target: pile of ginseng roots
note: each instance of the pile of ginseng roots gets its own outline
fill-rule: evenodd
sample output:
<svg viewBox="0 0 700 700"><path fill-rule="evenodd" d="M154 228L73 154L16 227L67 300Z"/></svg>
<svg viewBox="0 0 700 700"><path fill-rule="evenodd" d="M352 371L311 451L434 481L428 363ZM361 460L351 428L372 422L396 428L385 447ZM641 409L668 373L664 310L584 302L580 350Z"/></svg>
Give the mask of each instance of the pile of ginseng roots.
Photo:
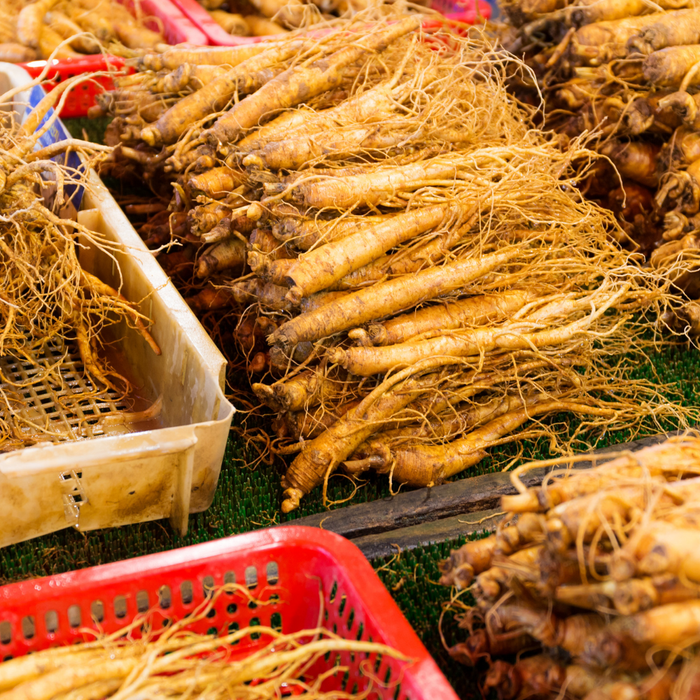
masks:
<svg viewBox="0 0 700 700"><path fill-rule="evenodd" d="M465 664L488 667L481 679L484 695L494 688L499 699L582 698L589 700L690 700L700 693L700 565L700 435L691 432L639 451L599 457L602 463L580 471L560 462L539 487L526 489L519 477L531 467L552 466L552 461L524 465L513 474L519 494L502 497L502 509L508 514L491 537L467 543L441 564L443 584L472 593L474 605L466 606L463 593L457 597L459 627L469 635L450 648L451 656Z"/></svg>
<svg viewBox="0 0 700 700"><path fill-rule="evenodd" d="M700 117L698 110L700 103L700 9L683 0L648 3L643 0L582 0L571 3L560 0L508 0L502 4L509 23L503 34L504 47L523 58L533 72L514 76L510 88L524 101L537 102L544 96L545 110L544 126L574 140L583 133L595 135L588 143L607 159L600 161L582 188L587 195L614 211L628 239L627 244L641 251L650 264L666 275L687 303L680 312L666 320L672 326L689 326L694 334L700 333L700 288L698 284L700 213Z"/></svg>
<svg viewBox="0 0 700 700"><path fill-rule="evenodd" d="M87 166L99 151L110 150L79 140L61 141L35 151L39 138L55 125L55 112L42 125L42 121L57 102L60 108L69 90L85 78L71 78L46 96L22 122L17 118L28 90L43 81L43 74L32 83L0 94L0 104L6 108L0 127L0 427L0 452L47 440L75 439L81 436L81 427L61 426L59 431L55 422L36 423L24 409L35 400L34 390L50 387L60 404L53 409L70 416L73 408L90 398L98 399L112 389L119 397L128 391L127 382L99 355L101 331L122 319L139 331L159 355L160 351L137 310L117 291L80 266L78 258L79 246L93 246L111 256L113 247L103 236L76 222L71 198L80 187L87 187ZM86 383L80 384L61 374L75 348L81 360ZM81 152L86 168L80 171L65 164L67 151Z"/></svg>
<svg viewBox="0 0 700 700"><path fill-rule="evenodd" d="M283 479L285 513L321 483L326 500L328 479L340 465L355 479L370 469L388 475L392 484L436 485L480 461L490 445L545 433L560 448L575 440L579 430L625 426L634 430L643 418L682 415L667 394L629 376L620 355L643 347L655 314L668 307L667 283L659 274L641 269L614 241L618 229L612 215L582 199L576 179L590 167L592 154L580 145L564 151L528 125L529 115L514 104L502 85L511 58L490 47L482 35L463 39L444 31L423 36L418 16L369 21L360 14L357 21L337 22L325 32L253 47L169 51L140 58L136 74L120 80L117 90L102 97L101 109L114 115L106 139L117 146L105 168L113 176L144 178L159 199L127 206L127 212L155 211L139 230L184 294L230 354L233 339L259 401L276 413L272 449L277 455L298 453ZM576 413L582 426L549 428L540 422L545 415Z"/></svg>
<svg viewBox="0 0 700 700"><path fill-rule="evenodd" d="M208 592L208 598L180 621L164 620L161 609L139 615L129 624L109 634L82 628L83 643L44 649L0 663L0 699L5 700L135 700L141 698L152 700L274 700L291 696L306 700L361 700L371 695L380 684L374 668L390 668L400 675L413 661L393 648L376 642L346 638L322 627L284 632L280 629L262 625L239 627L238 623L225 624L222 629L211 628L212 618L221 607L263 607L271 603L253 598L247 588L233 583ZM352 682L353 690L341 690Z"/></svg>
<svg viewBox="0 0 700 700"><path fill-rule="evenodd" d="M161 31L140 12L140 3L134 5L135 16L117 0L37 0L30 2L23 0L0 0L0 61L19 63L48 58L65 59L100 53L106 50L117 55L129 54L131 49L153 49L165 41ZM155 26L155 30L148 27Z"/></svg>
<svg viewBox="0 0 700 700"><path fill-rule="evenodd" d="M269 36L283 34L300 27L307 27L323 19L329 19L335 16L347 16L367 8L370 3L366 0L312 0L308 2L301 0L207 0L201 3L212 19L225 31L234 36Z"/></svg>

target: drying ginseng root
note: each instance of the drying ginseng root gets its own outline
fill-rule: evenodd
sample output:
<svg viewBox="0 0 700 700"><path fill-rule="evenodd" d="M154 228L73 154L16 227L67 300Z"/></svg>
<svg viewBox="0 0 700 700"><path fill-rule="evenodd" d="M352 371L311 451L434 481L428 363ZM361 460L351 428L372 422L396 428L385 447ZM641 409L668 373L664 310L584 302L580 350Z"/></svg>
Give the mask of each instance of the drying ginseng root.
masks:
<svg viewBox="0 0 700 700"><path fill-rule="evenodd" d="M139 615L128 625L107 635L84 628L82 643L45 649L0 663L0 699L5 700L61 700L74 699L89 700L151 698L179 700L274 700L290 696L306 700L362 699L367 697L379 681L374 672L380 658L406 668L412 661L393 648L382 644L365 641L348 640L322 627L286 633L280 629L262 625L239 628L238 622L212 629L212 615L224 600L229 608L237 605L264 608L272 602L253 599L245 586L226 584L210 591L207 599L182 619L165 624L162 609ZM343 691L351 669L355 688L361 683L364 690ZM356 653L362 660L359 670L348 665Z"/></svg>
<svg viewBox="0 0 700 700"><path fill-rule="evenodd" d="M460 630L467 630L448 651L456 661L481 669L484 697L492 690L503 700L546 698L605 700L622 698L692 700L700 688L700 663L697 655L700 631L700 434L692 431L638 451L596 456L593 468L577 468L577 460L563 459L530 463L517 468L511 478L518 493L502 497L501 505L506 514L493 535L467 543L441 563L441 582L461 593L453 598ZM525 488L520 476L536 467L552 468L539 487Z"/></svg>
<svg viewBox="0 0 700 700"><path fill-rule="evenodd" d="M370 469L386 476L392 485L429 486L444 482L481 461L493 445L547 434L554 449L569 450L582 434L623 426L636 430L642 421L687 416L666 390L629 377L630 362L619 360L619 353L640 351L652 337L656 317L676 307L668 280L617 244L625 235L611 214L585 200L578 188L599 160L580 142L567 149L532 127L531 116L506 93L505 79L523 64L492 47L480 33L464 38L441 29L424 34L421 15L381 16L368 11L351 20L335 20L324 32L295 34L269 44L165 51L131 61L138 73L118 80L115 91L104 95L96 112L113 116L106 138L116 147L103 167L110 176L143 179L154 196L122 200L146 242L252 388L251 410L266 410L275 417L266 435L256 437L276 455L295 455L283 479L283 512L295 510L304 496L321 486L326 504L329 478L339 469L359 484ZM562 430L551 417L568 413L577 416L578 429Z"/></svg>
<svg viewBox="0 0 700 700"><path fill-rule="evenodd" d="M697 236L700 225L700 116L697 109L700 104L700 8L687 1L650 3L639 0L533 0L506 0L503 4L506 20L502 34L505 47L524 59L531 71L511 75L508 88L523 101L536 105L544 98L543 127L554 130L564 139L576 139L586 133L588 145L603 156L581 187L587 196L613 212L624 231L626 248L638 250L647 262L668 278L684 307L664 318L671 330L681 328L700 335L700 295Z"/></svg>
<svg viewBox="0 0 700 700"><path fill-rule="evenodd" d="M89 187L88 169L108 148L77 140L65 140L37 149L38 139L53 127L57 118L51 107L60 107L71 89L86 79L81 76L67 80L41 100L21 123L16 117L29 89L43 81L43 74L32 83L0 94L0 104L5 109L0 126L0 335L0 362L2 409L0 413L0 451L15 449L41 441L83 438L81 424L66 427L34 420L25 410L37 387L49 387L57 409L72 417L87 399L99 401L108 397L125 397L129 390L128 381L118 373L101 352L104 329L122 321L138 331L157 355L160 350L147 328L149 322L122 294L80 266L79 248L89 246L112 256L112 245L101 235L75 220L75 200L81 188ZM67 163L68 152L79 153L85 167L79 169Z"/></svg>

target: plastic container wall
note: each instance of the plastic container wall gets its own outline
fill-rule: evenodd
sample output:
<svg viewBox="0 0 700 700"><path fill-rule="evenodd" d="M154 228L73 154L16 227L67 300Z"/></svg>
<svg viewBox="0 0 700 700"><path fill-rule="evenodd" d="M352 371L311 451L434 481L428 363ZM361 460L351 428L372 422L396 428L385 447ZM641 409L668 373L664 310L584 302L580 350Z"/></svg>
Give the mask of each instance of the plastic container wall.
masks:
<svg viewBox="0 0 700 700"><path fill-rule="evenodd" d="M41 444L0 455L0 507L4 513L0 527L0 547L71 526L88 530L168 517L178 533L186 532L188 513L202 511L211 504L217 483L234 408L222 393L226 361L94 172L82 197L79 222L102 234L115 251L112 256L93 248L81 249L80 260L84 268L138 303L140 311L155 322L151 330L163 353L158 357L138 332L122 323L110 330L119 354L126 359L127 373L145 401L163 401L158 429L68 442ZM17 67L0 63L0 88L29 83L28 75ZM40 98L40 87L31 93L22 93L15 99L19 116ZM67 133L59 121L43 138L51 141L66 137Z"/></svg>

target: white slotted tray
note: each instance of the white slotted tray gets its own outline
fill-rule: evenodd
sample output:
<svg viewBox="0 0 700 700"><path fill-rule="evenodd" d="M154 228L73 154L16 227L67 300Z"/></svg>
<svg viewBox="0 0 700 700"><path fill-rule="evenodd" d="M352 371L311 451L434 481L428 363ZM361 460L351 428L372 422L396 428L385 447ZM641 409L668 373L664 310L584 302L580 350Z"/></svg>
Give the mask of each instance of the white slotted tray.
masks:
<svg viewBox="0 0 700 700"><path fill-rule="evenodd" d="M154 322L151 331L163 354L157 357L142 337L122 322L113 333L118 349L125 357L130 377L139 388L139 394L152 401L163 400L159 421L163 428L130 433L125 425L102 437L99 416L124 409L112 394L87 401L69 418L56 414L55 407L62 391L47 386L24 392L21 409L29 419L63 433L72 432L79 440L71 442L48 442L0 455L0 547L72 526L85 531L168 517L177 533L186 533L189 513L202 511L210 506L216 489L234 408L223 394L226 361L95 173L91 172L78 217L80 222L117 245L116 261L92 247L80 251L81 266L108 284L119 289L126 298L140 304L140 311ZM0 63L0 92L31 82L28 74L14 65ZM67 386L84 381L79 359L62 374ZM25 92L15 97L15 110L21 115L30 97ZM60 123L52 130L52 139L65 137L66 131ZM21 377L25 368L5 365L4 370Z"/></svg>

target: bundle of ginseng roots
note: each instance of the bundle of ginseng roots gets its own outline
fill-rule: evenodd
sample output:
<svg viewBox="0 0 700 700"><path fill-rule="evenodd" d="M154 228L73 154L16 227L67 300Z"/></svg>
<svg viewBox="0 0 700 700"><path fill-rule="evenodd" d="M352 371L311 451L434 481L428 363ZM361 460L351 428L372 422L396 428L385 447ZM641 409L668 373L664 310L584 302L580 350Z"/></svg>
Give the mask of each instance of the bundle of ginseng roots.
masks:
<svg viewBox="0 0 700 700"><path fill-rule="evenodd" d="M27 62L40 58L76 58L86 54L96 54L106 49L119 55L128 54L130 49L152 49L165 41L162 33L148 28L145 23L148 18L141 16L139 2L134 9L140 17L133 16L126 7L117 0L35 0L31 3L24 0L0 0L0 60L13 63Z"/></svg>
<svg viewBox="0 0 700 700"><path fill-rule="evenodd" d="M371 5L382 5L371 0L292 0L201 0L201 3L215 22L229 34L241 36L267 36L287 33L291 29L310 26L324 19L328 20L338 16L348 17L368 9ZM407 12L409 7L404 0L395 0L387 9L390 13ZM421 5L430 6L429 0L421 0L410 4L413 9Z"/></svg>
<svg viewBox="0 0 700 700"><path fill-rule="evenodd" d="M482 460L489 446L545 432L562 448L577 433L539 423L545 415L573 411L587 428L639 425L643 417L678 414L678 407L641 381L632 381L615 356L641 347L652 315L667 306L666 282L652 271L642 271L613 240L617 228L612 215L584 201L576 189L578 168L584 171L592 153L579 146L565 151L528 126L528 116L508 96L502 84L511 58L490 47L482 36L461 39L443 31L423 37L419 18L401 16L371 23L362 14L357 21L336 22L325 34L236 49L174 50L140 59L141 72L122 80L116 92L104 96L101 108L116 115L107 134L117 144L107 172L142 176L161 197L161 209L140 230L205 322L216 312L216 331L225 347L232 344L219 325L228 320L258 399L276 414L273 452L297 455L283 478L285 513L321 483L326 503L328 478L340 465L354 478L371 469L388 475L394 484L436 485Z"/></svg>
<svg viewBox="0 0 700 700"><path fill-rule="evenodd" d="M400 672L413 661L388 645L360 640L350 640L322 627L285 633L278 629L262 625L239 628L237 623L226 624L221 631L210 627L224 593L229 609L235 599L244 611L246 605L260 607L270 603L252 598L247 588L233 583L209 591L206 600L180 621L164 620L160 609L139 615L129 624L109 634L97 634L91 629L84 629L82 643L44 649L0 663L0 700L147 700L276 700L291 696L306 700L362 700L375 694L380 682L374 672L382 664ZM359 669L349 667L348 660L355 661L355 654L362 654ZM340 690L348 683L351 671L354 688L350 691Z"/></svg>
<svg viewBox="0 0 700 700"><path fill-rule="evenodd" d="M532 71L524 81L515 75L511 88L525 101L545 100L545 126L573 139L584 133L595 134L594 148L604 156L582 188L586 194L615 212L628 238L627 244L641 250L647 261L670 279L680 297L688 302L681 311L666 320L671 325L688 325L694 334L700 333L699 239L700 221L700 116L697 109L700 104L700 9L687 1L647 3L642 0L583 0L570 3L560 0L510 0L503 5L509 24L502 38L506 48L523 57Z"/></svg>
<svg viewBox="0 0 700 700"><path fill-rule="evenodd" d="M210 16L223 30L234 36L268 36L284 34L299 27L308 27L323 19L348 14L367 6L366 0L316 0L306 3L301 0L232 0L228 1L214 0L210 2L202 3Z"/></svg>
<svg viewBox="0 0 700 700"><path fill-rule="evenodd" d="M441 564L443 584L471 591L474 606L462 605L458 624L470 635L449 650L452 657L468 665L488 665L482 684L484 693L494 688L499 698L584 698L588 700L655 699L691 700L700 693L700 662L697 653L700 634L700 435L689 433L637 452L599 457L602 463L590 469L573 469L561 461L539 487L526 489L518 477L529 468L557 464L556 460L526 465L513 472L518 494L501 498L506 517L492 536L465 544Z"/></svg>
<svg viewBox="0 0 700 700"><path fill-rule="evenodd" d="M69 79L43 99L21 124L16 116L24 106L21 98L44 78L43 74L31 84L0 94L0 103L6 110L0 125L0 333L0 452L43 441L81 438L84 425L59 424L55 421L37 423L25 409L38 400L54 399L53 410L69 417L88 399L100 402L112 390L111 399L125 395L129 385L98 353L101 343L99 335L104 328L122 320L139 330L157 354L161 354L140 315L120 293L81 267L78 258L78 247L91 246L111 255L111 243L67 215L76 213L72 200L78 189L87 186L87 170L79 171L65 164L65 153L76 150L82 154L86 168L94 157L105 148L77 140L61 141L35 151L39 138L55 125L55 113L42 126L42 121L59 99L59 108L69 91L85 78ZM81 370L79 363L74 364L70 353L79 355L86 382L77 381L76 372ZM112 414L108 420L127 423L131 414L125 412L118 418Z"/></svg>

